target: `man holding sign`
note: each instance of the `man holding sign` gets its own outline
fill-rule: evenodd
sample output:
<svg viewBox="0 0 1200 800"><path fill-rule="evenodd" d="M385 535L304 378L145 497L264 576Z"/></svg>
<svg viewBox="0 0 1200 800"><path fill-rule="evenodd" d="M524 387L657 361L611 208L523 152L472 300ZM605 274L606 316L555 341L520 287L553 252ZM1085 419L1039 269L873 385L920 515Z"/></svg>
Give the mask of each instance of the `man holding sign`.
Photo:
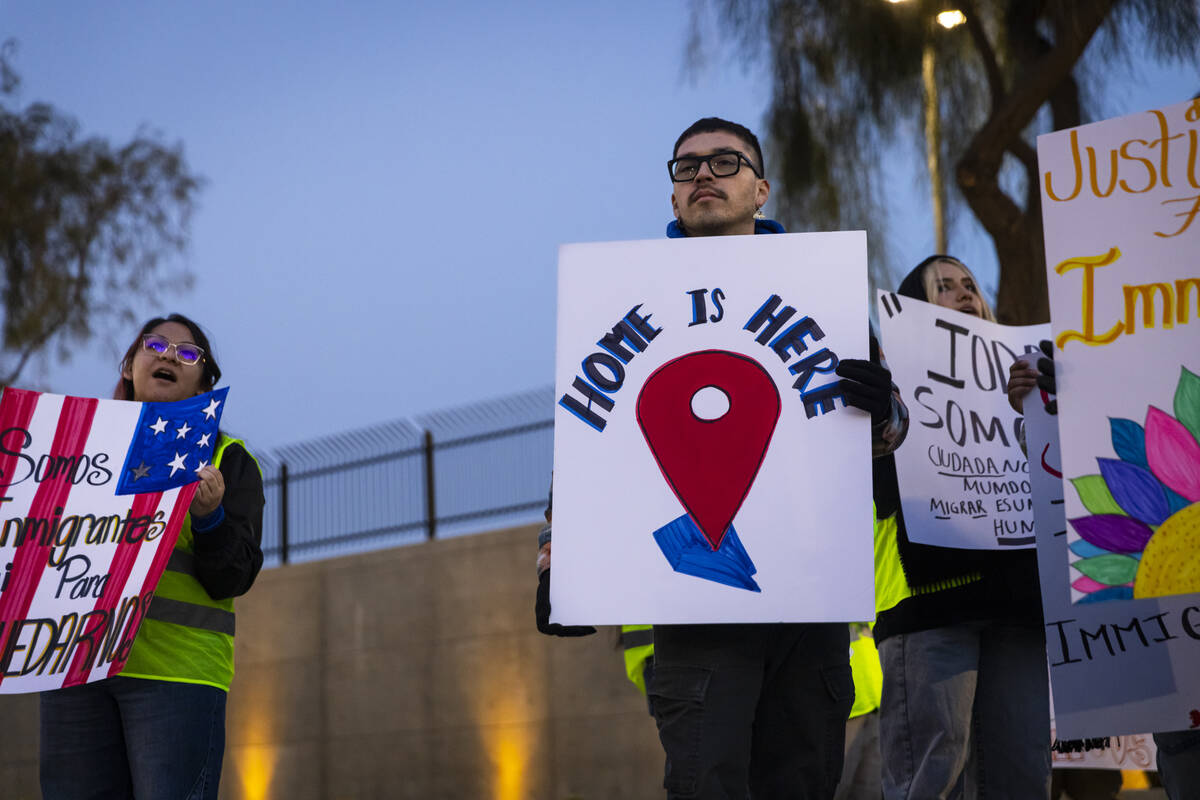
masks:
<svg viewBox="0 0 1200 800"><path fill-rule="evenodd" d="M697 797L745 796L748 787L753 798L831 796L841 773L845 724L851 704L848 627L837 623L762 625L655 625L656 669L650 692L667 761L668 796ZM669 168L673 183L672 206L677 219L668 226L668 236L714 236L783 232L782 225L757 217L769 194L769 182L763 178L761 149L753 133L741 126L711 118L697 121L680 136ZM902 413L897 410L889 372L868 361L842 359L837 369L847 401L872 414L877 450L888 450L885 439L898 444ZM699 775L693 794L672 794L670 781L690 774Z"/></svg>
<svg viewBox="0 0 1200 800"><path fill-rule="evenodd" d="M795 409L810 420L835 409L834 398L870 413L875 454L891 451L902 439L907 420L886 370L871 361L833 358L810 370L798 366L786 380L799 393L783 399L764 368L738 352L712 348L716 339L681 347L687 352L658 366L645 380L636 404L636 431L627 417L619 422L612 401L580 378L558 403L573 429L556 432L556 448L577 431L591 436L624 425L634 443L641 436L686 514L654 531L653 541L674 572L743 592L706 595L731 605L755 597L777 598L809 578L802 560L787 560L780 580L763 581L731 523L756 476L772 437L783 442L765 457L779 459L774 479L785 472L791 491L822 461L791 429L784 435L774 426L796 425ZM655 669L646 685L666 756L665 784L669 798L827 798L833 796L841 771L845 725L852 701L848 627L842 622L749 624L750 613L722 613L714 603L697 603L691 613L660 614L679 624L654 625ZM759 142L747 128L715 117L698 120L678 138L669 166L675 217L666 230L671 239L783 233L783 227L758 215L770 195ZM783 339L785 318L797 330L813 322L773 296L755 313L752 307L732 331L761 345ZM626 339L639 353L653 345L659 354L676 326L657 339L667 321L659 306L645 305L625 315ZM686 330L703 331L721 318L724 295L717 290L689 292L696 309ZM810 536L814 525L776 499L771 505L790 537ZM625 612L559 611L564 624L655 612L630 606ZM840 619L836 615L793 607L759 615L756 619ZM694 404L709 387L727 396L725 408L712 415ZM733 282L739 257L732 254L711 269ZM827 446L849 452L867 443L845 434ZM694 265L719 251L717 241L707 248L692 246ZM798 373L834 375L843 380L817 386ZM702 438L709 449L699 457L682 452ZM588 358L605 361L624 378L624 369L602 352ZM673 412L682 398L692 398L691 415ZM625 364L658 363L628 352ZM564 570L567 545L579 547L580 536L562 542ZM581 633L587 629L565 625L557 633ZM774 353L787 361L786 341ZM866 432L865 420L858 418L853 429ZM567 482L560 470L555 491ZM741 270L748 274L759 265L747 263ZM701 590L674 583L680 592ZM568 492L559 497L568 509Z"/></svg>

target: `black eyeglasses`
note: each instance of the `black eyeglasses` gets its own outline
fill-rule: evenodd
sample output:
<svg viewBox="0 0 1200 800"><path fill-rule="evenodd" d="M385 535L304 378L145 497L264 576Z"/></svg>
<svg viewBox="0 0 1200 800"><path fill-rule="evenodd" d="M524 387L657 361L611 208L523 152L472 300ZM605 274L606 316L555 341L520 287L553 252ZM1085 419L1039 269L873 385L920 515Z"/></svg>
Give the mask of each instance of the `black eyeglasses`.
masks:
<svg viewBox="0 0 1200 800"><path fill-rule="evenodd" d="M178 361L185 365L194 365L202 360L205 350L197 345L190 343L172 343L164 337L156 334L145 334L142 339L144 348L157 354L164 355L173 347Z"/></svg>
<svg viewBox="0 0 1200 800"><path fill-rule="evenodd" d="M673 159L666 163L672 182L690 182L696 178L702 164L707 164L712 175L716 177L728 177L738 173L743 161L759 179L763 176L746 156L736 151L725 151L706 156L691 156Z"/></svg>

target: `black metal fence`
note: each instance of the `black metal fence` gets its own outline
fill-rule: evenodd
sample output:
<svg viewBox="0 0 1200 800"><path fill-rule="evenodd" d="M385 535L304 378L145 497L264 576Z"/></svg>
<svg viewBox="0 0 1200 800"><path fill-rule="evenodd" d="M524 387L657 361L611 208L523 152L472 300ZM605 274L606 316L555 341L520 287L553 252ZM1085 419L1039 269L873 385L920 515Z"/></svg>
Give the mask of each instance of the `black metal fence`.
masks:
<svg viewBox="0 0 1200 800"><path fill-rule="evenodd" d="M547 387L521 394L339 434L281 448L261 455L267 501L264 517L263 547L267 566L311 560L537 521L545 507L552 465L554 391Z"/></svg>

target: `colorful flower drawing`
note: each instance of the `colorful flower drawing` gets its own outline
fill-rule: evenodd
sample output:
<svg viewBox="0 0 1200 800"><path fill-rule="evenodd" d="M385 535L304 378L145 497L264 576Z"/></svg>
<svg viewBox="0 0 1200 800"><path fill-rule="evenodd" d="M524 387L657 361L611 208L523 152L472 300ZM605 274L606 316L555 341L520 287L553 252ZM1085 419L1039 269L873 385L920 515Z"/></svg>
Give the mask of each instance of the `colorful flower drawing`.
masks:
<svg viewBox="0 0 1200 800"><path fill-rule="evenodd" d="M1097 458L1100 473L1070 479L1089 515L1068 520L1078 537L1068 545L1073 559L1072 588L1083 595L1076 602L1153 597L1200 592L1200 377L1183 367L1174 396L1175 417L1153 406L1148 407L1144 426L1127 419L1109 418L1112 448L1118 458Z"/></svg>

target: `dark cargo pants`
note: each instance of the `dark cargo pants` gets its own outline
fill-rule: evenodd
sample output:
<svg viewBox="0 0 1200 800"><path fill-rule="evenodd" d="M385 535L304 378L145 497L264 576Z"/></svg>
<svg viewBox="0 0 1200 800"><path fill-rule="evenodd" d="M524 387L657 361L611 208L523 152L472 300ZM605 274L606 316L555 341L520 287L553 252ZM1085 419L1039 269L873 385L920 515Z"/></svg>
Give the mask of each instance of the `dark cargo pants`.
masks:
<svg viewBox="0 0 1200 800"><path fill-rule="evenodd" d="M671 625L654 627L655 665L651 702L666 756L665 786L670 800L827 800L833 796L842 770L845 729L854 693L849 661L849 629L845 623L826 624L786 624Z"/></svg>

